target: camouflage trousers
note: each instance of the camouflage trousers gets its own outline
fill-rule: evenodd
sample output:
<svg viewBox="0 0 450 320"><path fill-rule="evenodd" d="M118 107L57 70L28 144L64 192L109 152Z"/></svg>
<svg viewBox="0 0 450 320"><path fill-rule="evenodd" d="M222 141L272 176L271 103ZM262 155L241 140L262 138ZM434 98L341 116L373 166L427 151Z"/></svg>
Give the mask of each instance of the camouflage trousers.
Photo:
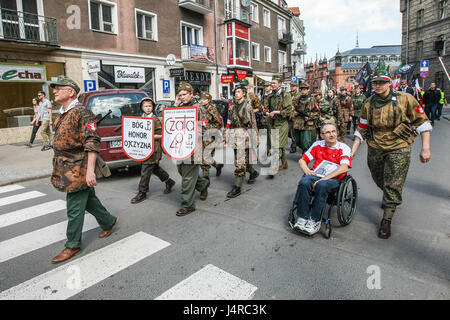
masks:
<svg viewBox="0 0 450 320"><path fill-rule="evenodd" d="M297 143L295 133L294 124L293 120L289 120L288 122L289 126L289 138L291 138L291 148L297 147Z"/></svg>
<svg viewBox="0 0 450 320"><path fill-rule="evenodd" d="M217 168L217 164L214 158L215 154L215 147L219 144L214 141L215 140L212 140L204 142L203 147L203 161L201 166L202 172L204 177L209 177L209 171L211 167L212 166L216 168Z"/></svg>
<svg viewBox="0 0 450 320"><path fill-rule="evenodd" d="M241 149L234 149L235 167L236 167L234 172L236 179L236 185L237 187L241 187L244 177L245 179L246 172L252 173L255 171L253 167L250 163L250 149L245 149L245 151Z"/></svg>
<svg viewBox="0 0 450 320"><path fill-rule="evenodd" d="M351 123L351 121L347 121L349 122L342 122L338 125L339 133L340 139L341 137L341 142L344 142L344 139L346 134L348 130L348 128Z"/></svg>
<svg viewBox="0 0 450 320"><path fill-rule="evenodd" d="M408 171L411 159L411 147L408 147L391 151L385 151L369 147L368 150L367 162L373 179L376 184L383 192L382 206L384 209L384 219L391 220L395 212L397 206L402 203L402 191Z"/></svg>

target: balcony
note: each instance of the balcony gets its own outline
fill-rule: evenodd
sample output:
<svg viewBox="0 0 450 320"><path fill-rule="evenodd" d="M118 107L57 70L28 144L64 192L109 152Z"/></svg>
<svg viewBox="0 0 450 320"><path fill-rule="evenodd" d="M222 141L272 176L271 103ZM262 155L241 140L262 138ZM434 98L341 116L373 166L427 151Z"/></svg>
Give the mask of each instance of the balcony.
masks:
<svg viewBox="0 0 450 320"><path fill-rule="evenodd" d="M184 8L204 15L212 12L213 10L211 4L211 0L179 0L179 6Z"/></svg>
<svg viewBox="0 0 450 320"><path fill-rule="evenodd" d="M250 13L242 8L237 8L235 7L230 9L226 9L225 14L225 21L234 20L238 20L239 22L244 23L246 27L251 27L250 18Z"/></svg>
<svg viewBox="0 0 450 320"><path fill-rule="evenodd" d="M41 44L54 46L58 46L58 40L56 19L29 13L5 9L1 9L0 32L0 39L9 40L34 44Z"/></svg>
<svg viewBox="0 0 450 320"><path fill-rule="evenodd" d="M181 58L184 63L189 62L193 63L208 64L215 64L215 55L214 48L204 46L194 45L181 45Z"/></svg>
<svg viewBox="0 0 450 320"><path fill-rule="evenodd" d="M279 42L287 45L288 44L292 44L293 42L293 38L292 33L288 32L284 32L280 31L278 33L278 40Z"/></svg>
<svg viewBox="0 0 450 320"><path fill-rule="evenodd" d="M303 44L298 43L296 48L294 49L294 53L298 55L303 55L307 54L307 46L304 42Z"/></svg>

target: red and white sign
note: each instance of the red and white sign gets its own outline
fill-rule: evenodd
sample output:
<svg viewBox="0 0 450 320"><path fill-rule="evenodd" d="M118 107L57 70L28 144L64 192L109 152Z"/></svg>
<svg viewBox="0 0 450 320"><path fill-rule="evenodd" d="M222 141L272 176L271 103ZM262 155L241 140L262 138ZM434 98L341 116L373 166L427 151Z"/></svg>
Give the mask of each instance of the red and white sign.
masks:
<svg viewBox="0 0 450 320"><path fill-rule="evenodd" d="M234 64L233 55L233 49L234 51L233 45L233 41L232 39L228 39L227 41L228 53L228 65L232 65Z"/></svg>
<svg viewBox="0 0 450 320"><path fill-rule="evenodd" d="M246 78L248 74L248 70L245 70L235 69L235 72L239 81L240 81Z"/></svg>
<svg viewBox="0 0 450 320"><path fill-rule="evenodd" d="M234 76L232 75L222 75L221 78L221 83L225 84L229 83L233 83L234 81Z"/></svg>
<svg viewBox="0 0 450 320"><path fill-rule="evenodd" d="M232 29L232 25L233 24L229 23L226 25L227 31L227 35L228 37L232 37L233 35Z"/></svg>
<svg viewBox="0 0 450 320"><path fill-rule="evenodd" d="M250 36L249 35L249 28L242 26L238 24L235 24L235 33L236 37L238 37L244 39L249 40Z"/></svg>
<svg viewBox="0 0 450 320"><path fill-rule="evenodd" d="M145 161L154 153L154 119L142 117L122 116L122 148L127 157L136 161Z"/></svg>
<svg viewBox="0 0 450 320"><path fill-rule="evenodd" d="M181 161L186 159L193 155L197 147L197 121L198 112L197 107L178 107L176 108L163 108L163 125L162 146L164 151L172 159Z"/></svg>

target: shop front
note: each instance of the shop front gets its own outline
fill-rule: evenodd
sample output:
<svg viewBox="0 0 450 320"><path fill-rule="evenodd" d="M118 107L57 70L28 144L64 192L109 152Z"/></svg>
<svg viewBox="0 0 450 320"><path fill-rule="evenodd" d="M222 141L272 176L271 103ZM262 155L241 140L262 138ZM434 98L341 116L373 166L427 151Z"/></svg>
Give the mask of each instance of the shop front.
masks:
<svg viewBox="0 0 450 320"><path fill-rule="evenodd" d="M171 76L174 77L175 83L175 88L177 88L180 83L184 81L189 83L193 86L194 90L194 94L199 94L203 91L210 92L211 80L211 73L202 71L190 71L183 68L177 68L176 72L172 72L173 68L171 71Z"/></svg>

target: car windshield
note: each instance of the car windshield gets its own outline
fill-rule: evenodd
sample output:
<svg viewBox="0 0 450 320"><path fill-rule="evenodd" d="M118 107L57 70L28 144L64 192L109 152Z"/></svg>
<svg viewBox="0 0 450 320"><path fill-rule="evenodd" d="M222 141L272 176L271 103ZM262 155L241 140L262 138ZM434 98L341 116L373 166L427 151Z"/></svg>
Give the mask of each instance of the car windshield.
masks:
<svg viewBox="0 0 450 320"><path fill-rule="evenodd" d="M122 121L122 116L141 116L142 112L140 109L140 100L145 97L145 93L116 93L114 94L109 94L93 96L89 99L87 106L94 114L99 119L103 117L111 110L113 112L99 124L99 127L116 126L121 125Z"/></svg>

